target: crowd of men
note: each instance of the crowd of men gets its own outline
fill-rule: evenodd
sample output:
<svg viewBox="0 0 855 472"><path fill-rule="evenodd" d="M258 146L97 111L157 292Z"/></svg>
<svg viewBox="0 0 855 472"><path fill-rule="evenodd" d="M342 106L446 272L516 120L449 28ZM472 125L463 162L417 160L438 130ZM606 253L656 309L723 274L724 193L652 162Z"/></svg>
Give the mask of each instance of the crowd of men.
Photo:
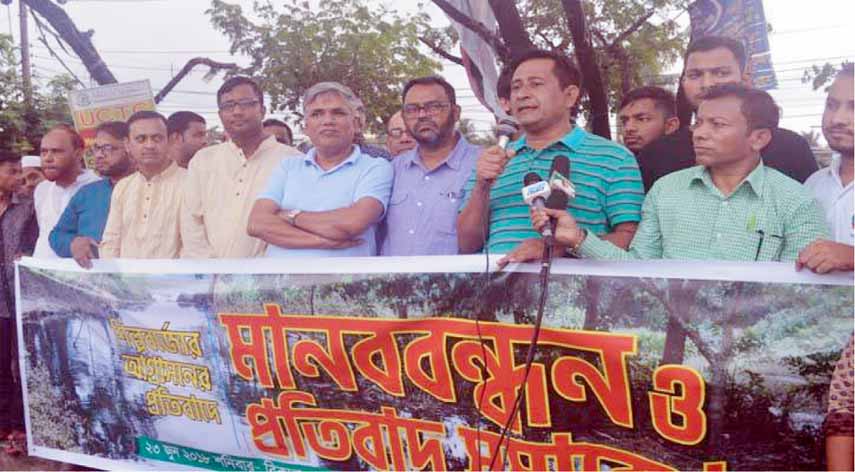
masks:
<svg viewBox="0 0 855 472"><path fill-rule="evenodd" d="M348 86L335 82L319 82L305 93L302 104L307 145L296 149L287 123L265 117L264 95L258 84L248 77L231 77L217 91L217 106L228 140L209 145L204 117L187 110L166 117L154 111L138 111L125 122L101 123L92 146L95 171L83 168L84 141L70 125L57 125L42 137L39 157L0 152L0 244L3 263L0 314L0 403L12 400L10 364L14 311L12 260L26 253L38 258L69 257L88 269L97 258L213 258L450 255L487 251L506 254L499 264L539 259L544 245L539 230L554 223L559 255L578 258L787 261L820 273L853 269L853 74L851 63L839 72L829 90L822 121L823 133L835 155L832 165L820 170L807 142L797 134L779 127L779 107L767 93L750 87L743 44L728 38L705 36L687 48L680 88L695 112L694 123L680 123L673 93L652 85L625 94L617 113L623 145L600 137L574 124L582 76L568 56L538 49L517 57L501 71L497 93L502 108L520 127L507 147L473 145L456 129L461 113L453 87L440 76L413 78L402 89L400 110L386 120L386 149L364 142L365 106ZM554 157L568 157L575 194L564 209L531 210L520 195L524 176L532 171L547 179ZM13 405L0 405L0 428L19 427Z"/></svg>

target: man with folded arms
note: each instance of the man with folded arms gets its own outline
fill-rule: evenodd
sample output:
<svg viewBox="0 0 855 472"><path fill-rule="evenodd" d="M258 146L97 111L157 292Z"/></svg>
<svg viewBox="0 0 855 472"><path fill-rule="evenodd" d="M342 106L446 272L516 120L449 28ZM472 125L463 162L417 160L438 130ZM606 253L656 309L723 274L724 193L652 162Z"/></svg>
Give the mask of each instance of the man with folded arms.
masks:
<svg viewBox="0 0 855 472"><path fill-rule="evenodd" d="M538 230L548 223L547 215L557 219L556 242L568 246L568 252L586 258L621 260L644 259L688 259L760 261L795 261L799 252L814 240L828 236L825 222L814 200L798 182L763 164L761 154L778 125L779 113L776 104L767 93L737 84L726 84L713 87L702 96L692 137L698 165L663 177L656 182L644 201L641 222L628 251L621 249L580 227L568 212L548 210L532 212L533 225Z"/></svg>
<svg viewBox="0 0 855 472"><path fill-rule="evenodd" d="M112 196L109 214L100 247L101 258L143 258L162 259L177 258L181 249L181 237L179 229L179 217L184 184L187 171L179 166L169 157L167 123L165 117L154 111L140 111L128 118L129 136L127 148L137 165L137 172L122 180L115 186Z"/></svg>
<svg viewBox="0 0 855 472"><path fill-rule="evenodd" d="M314 146L305 157L282 160L269 180L265 191L259 195L251 212L247 233L268 243L267 257L284 257L373 256L377 255L376 238L376 227L386 210L393 180L392 165L384 159L378 159L362 153L359 145L353 143L358 127L355 96L349 88L336 82L321 82L307 90L303 100L305 131Z"/></svg>

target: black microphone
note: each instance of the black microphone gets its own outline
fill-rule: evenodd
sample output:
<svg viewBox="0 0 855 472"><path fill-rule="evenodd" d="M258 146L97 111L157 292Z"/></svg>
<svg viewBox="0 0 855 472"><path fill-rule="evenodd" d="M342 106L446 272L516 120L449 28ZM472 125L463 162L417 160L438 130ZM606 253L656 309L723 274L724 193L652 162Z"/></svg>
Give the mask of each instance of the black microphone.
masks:
<svg viewBox="0 0 855 472"><path fill-rule="evenodd" d="M547 201L552 197L552 192L549 183L545 181L535 172L529 172L524 177L522 195L525 203L535 209L542 209L547 207ZM541 236L549 242L551 242L553 237L553 229L550 225L546 225L541 232Z"/></svg>
<svg viewBox="0 0 855 472"><path fill-rule="evenodd" d="M575 191L569 178L570 172L570 166L569 159L565 156L559 155L554 158L551 166L549 180L550 187L552 191L546 203L547 208L566 210L569 198L575 197Z"/></svg>
<svg viewBox="0 0 855 472"><path fill-rule="evenodd" d="M551 167L549 179L550 187L552 191L546 201L546 207L552 209L567 211L568 198L575 195L575 191L573 190L569 180L569 159L565 156L558 155L554 158ZM555 219L550 216L550 224L546 227L550 229L550 233L554 234L557 223ZM566 191L569 185L570 192Z"/></svg>
<svg viewBox="0 0 855 472"><path fill-rule="evenodd" d="M499 120L497 124L496 133L498 140L497 145L504 149L514 135L518 133L519 129L519 125L517 121L512 118L508 117Z"/></svg>

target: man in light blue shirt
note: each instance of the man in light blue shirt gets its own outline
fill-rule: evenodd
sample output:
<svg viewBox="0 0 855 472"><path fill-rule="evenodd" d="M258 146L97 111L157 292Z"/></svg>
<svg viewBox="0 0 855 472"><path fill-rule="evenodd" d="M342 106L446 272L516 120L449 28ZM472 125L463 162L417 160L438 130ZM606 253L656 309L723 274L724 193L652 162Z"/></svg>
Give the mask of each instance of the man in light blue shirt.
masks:
<svg viewBox="0 0 855 472"><path fill-rule="evenodd" d="M393 170L388 161L371 157L362 153L358 145L353 144L357 126L355 95L348 87L335 82L322 82L311 87L304 96L305 131L314 146L305 157L284 158L270 177L265 191L258 196L249 218L247 233L268 243L266 257L376 256L377 252L376 241L376 226L386 211L393 181Z"/></svg>

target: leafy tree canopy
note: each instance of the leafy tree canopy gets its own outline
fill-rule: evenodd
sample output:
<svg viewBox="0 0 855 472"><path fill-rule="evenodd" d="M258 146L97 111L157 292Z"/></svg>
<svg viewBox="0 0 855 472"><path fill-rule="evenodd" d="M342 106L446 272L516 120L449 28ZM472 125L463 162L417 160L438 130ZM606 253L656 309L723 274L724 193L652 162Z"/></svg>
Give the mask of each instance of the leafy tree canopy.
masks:
<svg viewBox="0 0 855 472"><path fill-rule="evenodd" d="M22 83L18 70L19 63L16 57L12 39L7 35L0 35L0 81L3 85L0 89L0 147L22 153L34 152L43 134L52 126L59 122L71 122L67 100L67 94L73 87L74 81L67 75L61 75L51 78L43 88L34 84L32 109L28 111L25 103Z"/></svg>
<svg viewBox="0 0 855 472"><path fill-rule="evenodd" d="M290 112L301 118L302 95L311 85L323 81L338 81L352 88L366 104L369 130L382 131L383 120L400 108L400 92L403 85L410 78L437 73L440 64L422 53L419 46L419 32L427 29L428 17L424 14L405 16L381 6L362 0L330 0L322 3L323 8L312 8L307 1L288 0L274 8L272 2L256 2L251 16L245 14L240 7L221 0L214 0L208 12L214 26L231 40L231 53L239 52L251 58L251 65L241 71L259 78L273 110Z"/></svg>

